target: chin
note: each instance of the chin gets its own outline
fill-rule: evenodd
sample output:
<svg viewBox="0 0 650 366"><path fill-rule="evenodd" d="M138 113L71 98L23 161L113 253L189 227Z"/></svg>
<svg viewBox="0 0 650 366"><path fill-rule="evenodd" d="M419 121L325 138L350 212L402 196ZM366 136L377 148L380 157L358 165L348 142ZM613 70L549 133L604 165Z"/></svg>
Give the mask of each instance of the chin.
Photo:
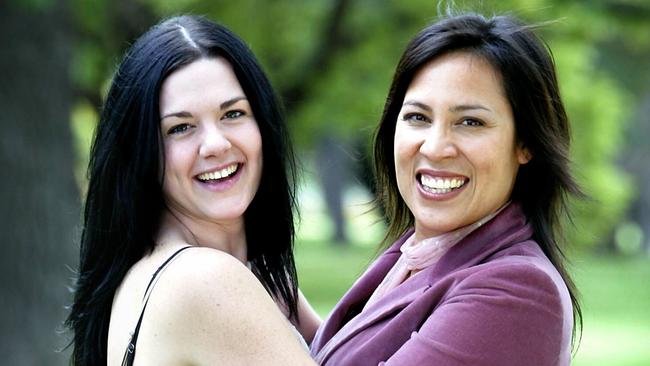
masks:
<svg viewBox="0 0 650 366"><path fill-rule="evenodd" d="M436 217L428 217L423 220L418 220L416 216L416 230L420 233L425 235L425 237L431 237L440 235L454 230L459 228L464 225L462 222L458 221L449 222Z"/></svg>
<svg viewBox="0 0 650 366"><path fill-rule="evenodd" d="M238 212L231 212L223 213L225 212L215 213L210 216L214 221L231 221L241 219L243 219L244 215L244 214L243 210L242 212L236 211Z"/></svg>

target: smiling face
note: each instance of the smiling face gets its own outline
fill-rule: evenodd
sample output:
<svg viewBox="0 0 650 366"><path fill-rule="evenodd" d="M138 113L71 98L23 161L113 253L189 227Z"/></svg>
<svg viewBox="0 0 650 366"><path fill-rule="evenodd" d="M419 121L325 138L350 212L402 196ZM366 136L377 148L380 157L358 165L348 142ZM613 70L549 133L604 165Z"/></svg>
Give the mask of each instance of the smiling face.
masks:
<svg viewBox="0 0 650 366"><path fill-rule="evenodd" d="M165 154L165 173L163 181L163 192L167 205L173 213L195 220L219 223L243 222L243 215L257 192L262 172L262 143L259 129L248 101L229 63L221 57L198 60L172 73L162 84L160 100L161 129Z"/></svg>
<svg viewBox="0 0 650 366"><path fill-rule="evenodd" d="M504 91L500 75L491 65L481 58L466 52L453 52L439 57L424 65L416 74L408 88L396 124L394 140L394 157L398 187L402 197L414 216L417 240L438 235L470 224L495 211L508 201L513 188L519 165L528 162L530 154L516 142L514 122L511 108Z"/></svg>

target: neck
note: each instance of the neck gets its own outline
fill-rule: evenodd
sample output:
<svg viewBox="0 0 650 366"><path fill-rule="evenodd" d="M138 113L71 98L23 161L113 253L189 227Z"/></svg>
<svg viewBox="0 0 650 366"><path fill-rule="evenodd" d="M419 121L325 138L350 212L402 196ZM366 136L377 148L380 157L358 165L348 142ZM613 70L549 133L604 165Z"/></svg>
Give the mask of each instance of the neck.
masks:
<svg viewBox="0 0 650 366"><path fill-rule="evenodd" d="M243 217L233 221L217 223L193 218L178 212L172 209L166 208L162 214L160 228L155 240L158 246L171 242L211 248L225 252L235 257L243 263L247 263L247 248Z"/></svg>
<svg viewBox="0 0 650 366"><path fill-rule="evenodd" d="M490 213L471 224L451 230L447 232L435 235L427 235L421 231L418 230L418 226L416 222L415 228L414 239L416 242L420 242L424 240L431 240L435 241L440 240L452 240L459 241L473 231L477 229L498 215L503 210L510 205L511 201L508 201L495 211Z"/></svg>

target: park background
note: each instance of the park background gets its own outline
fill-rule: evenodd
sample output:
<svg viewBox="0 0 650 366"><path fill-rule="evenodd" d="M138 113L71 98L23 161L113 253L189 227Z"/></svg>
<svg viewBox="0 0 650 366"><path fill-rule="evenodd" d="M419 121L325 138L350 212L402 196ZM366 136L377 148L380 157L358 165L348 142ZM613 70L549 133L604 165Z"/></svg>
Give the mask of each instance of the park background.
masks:
<svg viewBox="0 0 650 366"><path fill-rule="evenodd" d="M70 351L55 352L67 343L70 335L61 327L71 300L70 288L76 265L86 165L90 140L110 78L123 53L136 37L162 18L183 13L203 14L231 28L251 46L283 99L302 166L299 200L301 207L296 253L301 288L323 317L377 253L384 227L378 212L371 210L372 180L368 172L370 141L384 102L395 65L408 40L449 4L430 0L236 0L0 0L0 165L4 177L0 182L0 245L0 319L1 323L0 356L4 365L64 365ZM575 365L650 365L650 162L650 4L648 0L489 0L456 2L455 7L489 14L508 13L542 26L538 30L552 49L558 68L562 94L572 122L574 171L591 200L572 203L575 217L568 234L570 268L582 295L584 322L581 341L574 360Z"/></svg>

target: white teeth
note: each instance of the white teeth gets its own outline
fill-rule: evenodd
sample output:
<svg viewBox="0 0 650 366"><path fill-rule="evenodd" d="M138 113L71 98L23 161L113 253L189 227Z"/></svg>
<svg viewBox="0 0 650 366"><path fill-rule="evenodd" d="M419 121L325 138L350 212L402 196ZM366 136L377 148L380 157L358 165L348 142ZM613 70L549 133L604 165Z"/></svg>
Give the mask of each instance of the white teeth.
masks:
<svg viewBox="0 0 650 366"><path fill-rule="evenodd" d="M454 189L458 188L465 184L465 179L457 178L447 179L449 178L434 178L430 176L422 174L420 177L420 181L423 187L429 191L438 194L447 193Z"/></svg>
<svg viewBox="0 0 650 366"><path fill-rule="evenodd" d="M234 164L230 165L223 169L217 171L200 174L197 178L202 181L215 180L221 179L229 176L233 174L237 170L238 164Z"/></svg>

